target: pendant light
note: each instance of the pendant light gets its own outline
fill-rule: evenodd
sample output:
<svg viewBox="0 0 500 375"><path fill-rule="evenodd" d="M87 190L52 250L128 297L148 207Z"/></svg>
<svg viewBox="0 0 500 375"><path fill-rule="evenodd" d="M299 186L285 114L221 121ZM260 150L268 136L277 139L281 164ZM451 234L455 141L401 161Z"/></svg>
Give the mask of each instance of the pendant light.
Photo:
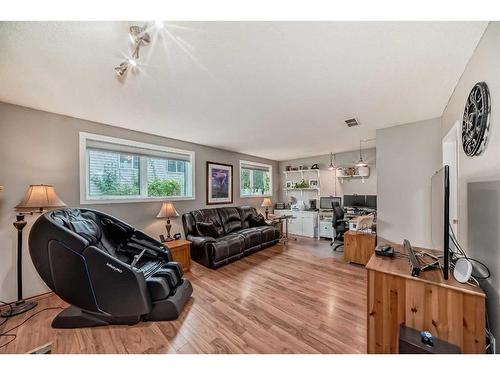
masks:
<svg viewBox="0 0 500 375"><path fill-rule="evenodd" d="M359 145L359 159L357 163L354 165L357 167L366 167L369 165L363 160L362 153L362 143L365 142L374 141L375 139L376 138L372 138L368 139L361 139Z"/></svg>
<svg viewBox="0 0 500 375"><path fill-rule="evenodd" d="M330 153L330 164L328 168L328 170L333 171L334 169L335 171L337 167L335 163L334 162L334 154L332 153Z"/></svg>
<svg viewBox="0 0 500 375"><path fill-rule="evenodd" d="M360 157L358 161L355 165L357 167L366 167L368 166L366 162L363 160L362 155L362 144L363 140L360 140L359 147L359 153Z"/></svg>

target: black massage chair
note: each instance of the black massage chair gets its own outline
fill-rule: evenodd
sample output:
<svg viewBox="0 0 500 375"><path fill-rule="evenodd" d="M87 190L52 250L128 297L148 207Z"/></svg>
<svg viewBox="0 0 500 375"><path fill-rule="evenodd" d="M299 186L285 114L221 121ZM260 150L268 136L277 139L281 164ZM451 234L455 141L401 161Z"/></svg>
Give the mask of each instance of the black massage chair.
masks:
<svg viewBox="0 0 500 375"><path fill-rule="evenodd" d="M55 293L72 306L62 311L52 322L53 328L71 328L97 326L113 324L135 324L142 320L147 321L172 320L177 318L193 291L190 281L182 279L183 273L179 263L173 262L169 250L157 241L117 219L95 210L68 208L48 212L40 216L33 225L29 237L29 246L30 254L36 269L44 281Z"/></svg>

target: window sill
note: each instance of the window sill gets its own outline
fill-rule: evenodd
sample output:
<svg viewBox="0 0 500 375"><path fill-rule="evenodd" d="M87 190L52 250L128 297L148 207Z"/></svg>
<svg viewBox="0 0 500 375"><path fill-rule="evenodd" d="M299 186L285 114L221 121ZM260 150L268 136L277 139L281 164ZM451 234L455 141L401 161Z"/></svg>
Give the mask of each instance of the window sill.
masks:
<svg viewBox="0 0 500 375"><path fill-rule="evenodd" d="M182 201L195 200L194 196L190 197L169 197L147 198L141 198L129 199L125 198L123 199L119 198L115 199L81 199L79 204L92 205L104 204L127 203L145 203L152 202L175 201Z"/></svg>

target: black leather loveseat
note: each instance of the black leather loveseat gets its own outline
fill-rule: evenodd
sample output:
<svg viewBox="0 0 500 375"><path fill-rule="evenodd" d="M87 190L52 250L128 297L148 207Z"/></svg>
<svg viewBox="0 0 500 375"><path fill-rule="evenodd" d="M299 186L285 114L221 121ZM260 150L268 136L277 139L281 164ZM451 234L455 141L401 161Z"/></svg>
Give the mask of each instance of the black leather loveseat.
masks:
<svg viewBox="0 0 500 375"><path fill-rule="evenodd" d="M214 208L195 210L182 216L183 225L186 237L191 243L191 258L197 262L214 269L239 259L244 256L251 254L259 250L276 244L279 240L280 233L275 227L266 224L263 217L251 206L244 206L240 207L232 207Z"/></svg>
<svg viewBox="0 0 500 375"><path fill-rule="evenodd" d="M71 306L60 313L52 322L53 328L70 328L96 326L112 324L134 324L142 320L172 320L177 318L193 291L189 280L184 280L182 269L178 263L173 262L169 250L159 242L118 219L95 210L67 208L48 212L40 216L31 229L29 237L29 246L30 254L36 269L46 284L59 296Z"/></svg>

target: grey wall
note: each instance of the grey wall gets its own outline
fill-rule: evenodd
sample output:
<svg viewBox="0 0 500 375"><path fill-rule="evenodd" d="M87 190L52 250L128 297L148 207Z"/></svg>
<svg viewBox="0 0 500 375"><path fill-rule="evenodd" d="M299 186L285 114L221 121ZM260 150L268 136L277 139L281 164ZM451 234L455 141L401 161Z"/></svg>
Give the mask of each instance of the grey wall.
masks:
<svg viewBox="0 0 500 375"><path fill-rule="evenodd" d="M343 179L342 183L335 177L335 173L327 169L330 163L330 155L323 155L299 159L288 160L279 162L279 169L280 173L279 178L280 183L279 196L279 201L286 201L287 197L283 189L285 185L285 176L283 172L288 165L293 166L306 165L310 168L313 164L317 163L320 169L320 195L334 195L336 191L337 196L341 196L345 194L377 194L377 181L376 152L376 148L370 148L362 151L363 159L369 164L370 170L370 175L364 182L359 178ZM351 166L359 159L359 151L352 151L335 154L336 165L344 167ZM313 191L305 191L302 198L300 192L288 192L288 196L293 196L298 199L313 199L318 197L317 192Z"/></svg>
<svg viewBox="0 0 500 375"><path fill-rule="evenodd" d="M500 181L500 122L498 118L500 111L500 66L498 62L500 58L500 22L491 22L487 28L456 87L444 111L442 118L442 135L444 136L457 121L461 124L464 107L469 93L474 84L480 81L485 81L490 89L491 102L490 133L487 148L481 155L473 157L466 156L460 146L459 155L458 195L459 239L470 255L485 261L491 269L493 276L487 283L489 316L497 339L500 335L500 305L498 299L500 291L499 265L500 251L497 234L500 230L498 222L489 220L487 216L477 215L468 211L472 204L471 199L468 195L469 190L474 192L487 185L469 185L477 182ZM489 209L494 211L490 215L500 215L498 205L492 205ZM482 240L478 242L477 230L482 226ZM475 235L471 240L470 235Z"/></svg>
<svg viewBox="0 0 500 375"><path fill-rule="evenodd" d="M440 118L434 119L377 130L377 150L376 161L378 174L377 179L378 204L377 221L377 232L378 236L394 242L400 243L406 238L416 246L431 248L430 195L431 177L440 167L442 162Z"/></svg>
<svg viewBox="0 0 500 375"><path fill-rule="evenodd" d="M239 159L267 163L273 165L273 203L277 197L278 185L278 163L273 161L176 140L146 134L8 104L0 102L0 184L6 188L0 195L0 300L11 301L16 300L15 264L16 234L12 224L15 219L14 207L21 200L28 185L40 183L54 184L59 195L68 206L79 206L79 132L82 131L162 145L195 151L196 163L196 200L174 202L179 214L205 206L206 182L206 160L234 165L234 205L246 204L260 206L262 198L239 198ZM143 203L119 203L88 206L114 215L155 237L165 232L164 221L155 218L161 202ZM32 266L27 247L25 246L23 263L25 297L44 293L47 289ZM180 231L182 226L180 218L173 220L173 233ZM31 224L37 217L27 217L28 225L25 231L25 242Z"/></svg>
<svg viewBox="0 0 500 375"><path fill-rule="evenodd" d="M468 198L468 241L466 245L466 250L469 256L482 262L487 265L491 273L491 278L480 283L487 294L487 302L489 318L492 331L497 338L500 331L500 254L500 180L495 181L481 182L475 182L469 183L467 188Z"/></svg>

